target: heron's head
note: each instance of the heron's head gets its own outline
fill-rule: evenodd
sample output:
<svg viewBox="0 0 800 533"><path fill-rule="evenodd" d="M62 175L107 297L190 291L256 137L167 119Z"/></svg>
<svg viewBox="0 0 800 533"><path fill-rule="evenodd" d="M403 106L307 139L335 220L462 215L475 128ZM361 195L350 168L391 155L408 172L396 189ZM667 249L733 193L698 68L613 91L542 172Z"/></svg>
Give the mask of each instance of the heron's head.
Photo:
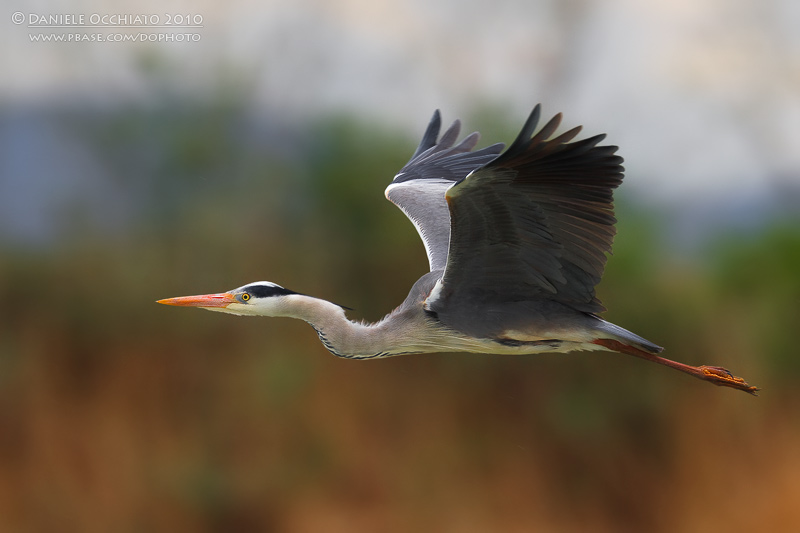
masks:
<svg viewBox="0 0 800 533"><path fill-rule="evenodd" d="M287 304L287 297L298 294L271 282L262 281L248 284L233 290L221 293L170 298L158 300L161 304L177 306L197 307L209 310L241 315L268 316L284 316Z"/></svg>

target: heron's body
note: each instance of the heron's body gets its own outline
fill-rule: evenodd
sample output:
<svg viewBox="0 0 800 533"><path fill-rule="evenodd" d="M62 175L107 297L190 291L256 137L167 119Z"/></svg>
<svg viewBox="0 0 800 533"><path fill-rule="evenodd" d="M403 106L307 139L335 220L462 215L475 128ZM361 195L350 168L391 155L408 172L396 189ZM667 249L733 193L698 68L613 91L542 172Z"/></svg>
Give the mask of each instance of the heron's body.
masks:
<svg viewBox="0 0 800 533"><path fill-rule="evenodd" d="M479 136L475 132L456 144L461 123L456 121L439 139L440 121L437 110L416 152L386 190L386 197L404 211L419 233L428 256L430 271L417 281L402 304L376 324L349 321L342 307L324 300L290 291L270 282L256 282L224 293L166 299L160 303L197 307L243 315L280 316L302 319L313 326L327 350L343 358L368 359L415 353L453 351L501 354L527 354L584 350L612 350L663 364L712 382L753 393L756 389L720 367L690 366L659 357L662 348L597 316L604 309L595 294L614 235L613 190L622 182L622 162L614 146L598 146L604 135L569 143L581 129L576 128L551 139L560 122L559 114L534 135L539 117L538 105L514 142L503 154L501 143L473 151Z"/></svg>
<svg viewBox="0 0 800 533"><path fill-rule="evenodd" d="M450 352L464 352L502 354L527 354L601 349L591 342L600 334L610 334L615 326L599 318L577 314L555 302L545 309L515 304L504 308L483 309L476 313L474 318L485 322L481 336L470 335L451 326L434 312L419 311L441 277L441 270L426 274L415 283L405 301L380 321L372 324L348 320L344 309L325 300L295 293L284 295L286 309L283 315L303 320L313 326L326 348L339 357L355 359L367 359L415 353ZM656 351L660 348L619 327L620 334L627 335L628 341L641 343ZM514 325L503 317L525 315L526 319ZM571 319L571 327L566 326L565 319Z"/></svg>

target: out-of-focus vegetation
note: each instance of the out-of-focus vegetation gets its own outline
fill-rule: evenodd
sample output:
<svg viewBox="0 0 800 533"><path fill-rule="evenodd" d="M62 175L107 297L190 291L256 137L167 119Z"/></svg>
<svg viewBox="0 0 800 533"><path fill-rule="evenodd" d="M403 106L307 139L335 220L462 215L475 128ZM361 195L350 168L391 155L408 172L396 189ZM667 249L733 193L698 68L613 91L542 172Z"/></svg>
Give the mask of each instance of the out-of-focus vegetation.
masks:
<svg viewBox="0 0 800 533"><path fill-rule="evenodd" d="M679 373L625 356L600 352L528 357L440 354L361 362L333 358L306 325L287 320L243 318L155 305L157 298L224 290L263 278L358 309L351 316L376 320L400 301L427 264L416 233L400 211L381 198L385 185L414 149L414 140L339 117L272 136L253 126L261 123L234 106L137 110L109 115L66 113L57 120L95 153L134 207L125 227L112 230L87 223L80 212L68 212L50 247L3 246L0 270L0 531L788 531L800 527L800 391L800 359L792 342L800 320L800 227L780 221L749 237L721 235L692 257L664 249L665 223L620 198L618 239L599 293L610 319L668 348L667 356L689 363L722 365L763 388L760 398L712 386Z"/></svg>

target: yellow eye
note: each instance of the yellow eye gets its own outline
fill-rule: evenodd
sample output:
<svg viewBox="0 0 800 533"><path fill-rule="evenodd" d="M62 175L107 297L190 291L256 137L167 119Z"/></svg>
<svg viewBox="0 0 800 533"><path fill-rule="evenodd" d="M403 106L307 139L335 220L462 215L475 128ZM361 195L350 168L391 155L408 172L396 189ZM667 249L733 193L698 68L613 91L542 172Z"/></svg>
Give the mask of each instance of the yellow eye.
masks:
<svg viewBox="0 0 800 533"><path fill-rule="evenodd" d="M249 293L243 293L241 296L242 301L248 301L251 297Z"/></svg>

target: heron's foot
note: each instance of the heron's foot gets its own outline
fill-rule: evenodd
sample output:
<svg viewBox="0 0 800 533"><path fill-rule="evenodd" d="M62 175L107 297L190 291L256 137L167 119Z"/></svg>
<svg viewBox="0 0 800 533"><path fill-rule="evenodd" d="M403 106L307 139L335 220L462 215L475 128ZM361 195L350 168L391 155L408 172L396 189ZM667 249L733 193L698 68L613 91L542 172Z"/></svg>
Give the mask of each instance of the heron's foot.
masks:
<svg viewBox="0 0 800 533"><path fill-rule="evenodd" d="M726 386L747 392L753 395L757 395L758 388L750 385L742 378L733 375L727 369L720 367L703 365L696 368L702 373L697 375L700 378L720 386Z"/></svg>

